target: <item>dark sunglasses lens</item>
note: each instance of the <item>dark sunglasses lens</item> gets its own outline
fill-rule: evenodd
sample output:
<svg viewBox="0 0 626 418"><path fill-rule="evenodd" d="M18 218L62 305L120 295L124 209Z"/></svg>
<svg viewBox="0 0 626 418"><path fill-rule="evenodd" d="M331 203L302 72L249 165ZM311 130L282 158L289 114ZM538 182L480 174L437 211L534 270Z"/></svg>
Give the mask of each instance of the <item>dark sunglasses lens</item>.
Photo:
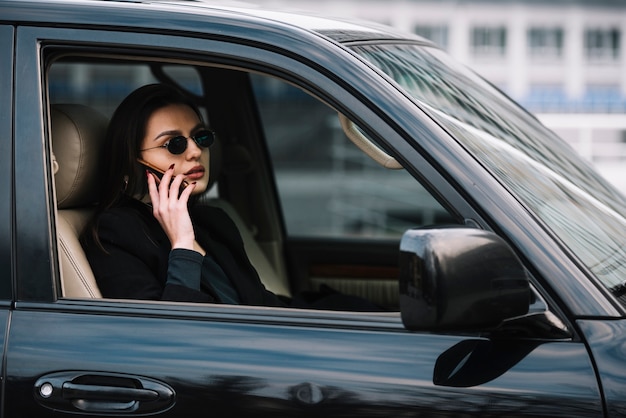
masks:
<svg viewBox="0 0 626 418"><path fill-rule="evenodd" d="M215 136L213 132L206 130L205 131L201 131L194 135L195 142L201 147L207 148L213 144L215 139Z"/></svg>
<svg viewBox="0 0 626 418"><path fill-rule="evenodd" d="M171 139L168 143L167 148L169 152L176 155L181 154L186 150L187 146L187 138L182 136L178 136ZM197 145L204 148L208 148L214 143L215 137L214 133L212 131L204 130L193 136L193 138Z"/></svg>
<svg viewBox="0 0 626 418"><path fill-rule="evenodd" d="M182 136L171 138L167 146L168 151L173 154L177 155L183 153L187 147L187 138L186 138Z"/></svg>

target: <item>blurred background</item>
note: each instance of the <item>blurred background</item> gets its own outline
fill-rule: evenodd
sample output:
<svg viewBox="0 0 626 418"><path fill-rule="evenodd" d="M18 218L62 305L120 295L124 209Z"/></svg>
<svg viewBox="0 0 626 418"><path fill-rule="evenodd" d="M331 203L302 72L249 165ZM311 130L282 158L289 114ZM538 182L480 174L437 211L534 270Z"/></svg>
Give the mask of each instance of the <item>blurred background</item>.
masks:
<svg viewBox="0 0 626 418"><path fill-rule="evenodd" d="M610 181L626 194L626 39L626 0L350 0L254 0L258 4L288 9L307 10L315 14L363 19L378 22L420 35L434 41L454 57L480 74L532 112L594 165Z"/></svg>

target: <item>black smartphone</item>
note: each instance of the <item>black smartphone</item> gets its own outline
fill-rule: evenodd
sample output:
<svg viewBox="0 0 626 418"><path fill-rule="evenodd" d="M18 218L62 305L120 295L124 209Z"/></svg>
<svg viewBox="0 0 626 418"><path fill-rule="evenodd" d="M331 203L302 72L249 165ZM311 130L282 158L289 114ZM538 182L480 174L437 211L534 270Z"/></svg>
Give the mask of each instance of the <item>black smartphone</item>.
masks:
<svg viewBox="0 0 626 418"><path fill-rule="evenodd" d="M156 176L157 180L157 185L159 184L164 174L163 170L151 164L146 161L139 158L138 157L137 161L144 166L152 173ZM181 184L180 191L181 192L187 187L189 183L187 181L183 180Z"/></svg>

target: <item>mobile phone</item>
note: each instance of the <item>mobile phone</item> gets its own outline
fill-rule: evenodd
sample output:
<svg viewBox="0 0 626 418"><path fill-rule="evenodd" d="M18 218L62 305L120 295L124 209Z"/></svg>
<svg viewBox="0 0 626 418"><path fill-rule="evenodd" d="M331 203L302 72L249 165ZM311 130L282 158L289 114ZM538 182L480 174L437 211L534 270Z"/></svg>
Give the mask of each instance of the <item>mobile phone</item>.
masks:
<svg viewBox="0 0 626 418"><path fill-rule="evenodd" d="M152 173L156 176L157 180L157 184L159 184L164 174L164 170L161 169L142 159L138 158L137 161L144 166ZM181 192L187 187L189 183L187 181L183 180L181 184L180 191Z"/></svg>

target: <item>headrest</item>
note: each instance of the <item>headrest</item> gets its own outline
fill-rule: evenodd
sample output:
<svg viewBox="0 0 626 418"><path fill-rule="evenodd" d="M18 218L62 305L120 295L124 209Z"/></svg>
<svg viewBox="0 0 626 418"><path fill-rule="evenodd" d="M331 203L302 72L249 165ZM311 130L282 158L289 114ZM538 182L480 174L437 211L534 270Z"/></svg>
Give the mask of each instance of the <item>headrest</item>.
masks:
<svg viewBox="0 0 626 418"><path fill-rule="evenodd" d="M51 119L52 147L58 170L55 175L55 180L57 203L59 209L90 205L95 203L97 198L99 170L99 158L107 129L108 121L106 117L93 109L83 105L73 104L56 104L51 106Z"/></svg>

